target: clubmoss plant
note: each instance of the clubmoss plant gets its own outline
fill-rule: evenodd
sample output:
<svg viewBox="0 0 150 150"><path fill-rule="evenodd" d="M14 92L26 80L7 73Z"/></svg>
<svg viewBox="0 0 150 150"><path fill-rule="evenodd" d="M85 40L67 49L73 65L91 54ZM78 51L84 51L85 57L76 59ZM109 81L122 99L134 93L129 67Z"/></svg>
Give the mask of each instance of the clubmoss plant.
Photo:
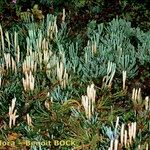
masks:
<svg viewBox="0 0 150 150"><path fill-rule="evenodd" d="M103 150L136 149L144 149L148 150L149 144L149 131L150 127L149 116L149 107L150 109L149 94L146 98L142 94L142 87L130 86L132 82L137 79L141 66L149 64L149 32L144 33L137 28L132 28L130 22L117 18L106 24L98 24L95 22L89 23L86 34L87 38L84 45L79 39L69 37L68 30L64 12L61 24L57 24L57 17L53 15L48 15L39 22L36 22L32 16L28 16L28 21L24 20L19 32L3 31L0 25L0 120L0 140L10 140L10 132L15 132L14 136L19 134L19 140L40 141L48 140L53 141L51 145L42 146L41 144L37 145L28 145L32 149L60 149L64 150L73 149L90 149L95 150L99 149ZM72 145L55 145L55 140L72 140L76 143ZM130 40L133 35L140 41L136 47ZM20 144L15 146L20 148Z"/></svg>

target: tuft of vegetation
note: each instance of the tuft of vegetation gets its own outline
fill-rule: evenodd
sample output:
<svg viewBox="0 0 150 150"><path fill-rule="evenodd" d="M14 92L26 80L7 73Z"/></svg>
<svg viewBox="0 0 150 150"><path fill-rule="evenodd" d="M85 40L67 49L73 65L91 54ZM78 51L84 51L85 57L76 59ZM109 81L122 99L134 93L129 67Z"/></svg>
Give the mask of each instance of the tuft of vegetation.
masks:
<svg viewBox="0 0 150 150"><path fill-rule="evenodd" d="M69 1L57 0L53 1L47 0L14 0L10 1L0 1L0 149L18 149L45 150L49 149L56 150L121 150L148 150L150 146L150 97L149 93L150 89L150 42L149 19L149 1L133 0L110 0L91 0L87 1L83 0L74 0Z"/></svg>
<svg viewBox="0 0 150 150"><path fill-rule="evenodd" d="M144 32L138 28L133 28L130 22L120 18L116 18L106 24L102 23L98 24L94 20L88 23L86 30L86 39L79 35L75 37L70 37L69 30L65 18L65 10L61 22L57 25L57 16L49 14L45 17L41 17L39 21L35 21L37 18L33 15L42 15L37 6L34 6L31 13L22 17L21 26L17 26L17 31L13 28L7 31L2 30L4 29L0 25L0 122L0 147L5 148L9 147L19 149L60 149L64 150L71 149L77 150L86 149L93 149L91 150L102 149L116 150L123 149L144 149L148 150L149 145L150 121L150 110L149 87L143 84L144 78L149 79L149 68L144 66L149 66L150 58L150 37L149 31ZM144 73L141 77L141 71L144 67Z"/></svg>

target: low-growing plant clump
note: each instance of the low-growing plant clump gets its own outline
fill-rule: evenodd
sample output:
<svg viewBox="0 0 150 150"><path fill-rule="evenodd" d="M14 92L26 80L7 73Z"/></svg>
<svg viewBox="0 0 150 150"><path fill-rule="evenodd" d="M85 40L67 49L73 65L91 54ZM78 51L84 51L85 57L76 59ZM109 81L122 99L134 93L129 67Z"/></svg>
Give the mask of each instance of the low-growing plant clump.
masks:
<svg viewBox="0 0 150 150"><path fill-rule="evenodd" d="M131 23L123 19L117 17L107 23L98 23L93 20L88 23L85 32L85 36L78 34L72 37L70 34L70 30L66 22L65 8L63 10L61 22L57 23L57 16L50 14L44 17L36 4L31 12L21 13L22 22L18 26L7 31L0 26L0 149L37 149L48 150L46 149L59 150L84 150L88 149L95 150L119 150L124 149L137 150L148 150L150 141L150 101L149 96L150 86L150 31L144 32L138 27L136 28L132 27Z"/></svg>

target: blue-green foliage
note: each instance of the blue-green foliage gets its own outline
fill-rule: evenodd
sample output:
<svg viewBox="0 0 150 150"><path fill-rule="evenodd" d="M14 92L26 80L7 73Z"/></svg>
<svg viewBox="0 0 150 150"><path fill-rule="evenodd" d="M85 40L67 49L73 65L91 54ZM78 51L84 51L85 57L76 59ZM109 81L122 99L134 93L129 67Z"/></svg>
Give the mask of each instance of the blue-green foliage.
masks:
<svg viewBox="0 0 150 150"><path fill-rule="evenodd" d="M87 46L81 49L80 45L77 40L73 42L68 36L67 31L67 27L66 23L62 23L60 28L58 30L57 36L53 38L52 43L48 45L52 50L53 54L49 61L52 65L52 60L56 58L63 62L64 66L69 74L70 80L76 75L78 75L78 79L80 79L80 81L85 83L94 80L92 79L103 78L107 73L107 65L109 61L116 64L116 70L115 75L121 76L123 71L127 71L127 78L132 78L137 75L138 65L142 65L149 62L150 56L150 44L149 40L150 38L149 33L145 33L141 31L137 28L137 29L131 27L131 23L124 20L116 18L114 19L106 25L102 23L97 25L95 21L89 22L87 29L87 35L89 40ZM37 48L36 46L37 38L47 38L47 32L49 21L54 21L55 17L51 15L47 15L47 20L42 22L41 25L37 25L31 22L27 27L29 31L27 39L27 43L32 46L35 51ZM57 79L54 74L56 73L56 65L54 65L52 71L54 73L47 77L53 82L51 83L55 83ZM136 37L141 43L137 43L138 51L129 39L133 36L137 36ZM61 96L57 96L58 91L58 87L52 95L56 98L61 100L66 98ZM92 47L95 43L96 49L95 53L92 52ZM72 85L67 85L71 88ZM139 61L139 64L135 63Z"/></svg>

